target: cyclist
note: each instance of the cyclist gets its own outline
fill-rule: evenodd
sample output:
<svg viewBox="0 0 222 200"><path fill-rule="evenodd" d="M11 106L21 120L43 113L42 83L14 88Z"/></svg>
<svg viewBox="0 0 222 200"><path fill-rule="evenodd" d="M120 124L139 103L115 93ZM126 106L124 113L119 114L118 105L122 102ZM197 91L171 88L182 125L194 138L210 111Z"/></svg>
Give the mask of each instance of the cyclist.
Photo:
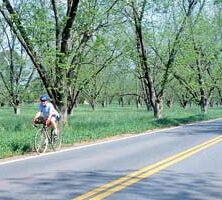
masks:
<svg viewBox="0 0 222 200"><path fill-rule="evenodd" d="M40 101L41 103L39 105L38 111L35 116L33 120L33 123L36 124L46 124L48 126L52 127L54 131L55 135L58 135L57 121L58 122L60 118L60 114L58 112L55 108L53 104L49 102L49 97L46 95L41 95L40 97Z"/></svg>

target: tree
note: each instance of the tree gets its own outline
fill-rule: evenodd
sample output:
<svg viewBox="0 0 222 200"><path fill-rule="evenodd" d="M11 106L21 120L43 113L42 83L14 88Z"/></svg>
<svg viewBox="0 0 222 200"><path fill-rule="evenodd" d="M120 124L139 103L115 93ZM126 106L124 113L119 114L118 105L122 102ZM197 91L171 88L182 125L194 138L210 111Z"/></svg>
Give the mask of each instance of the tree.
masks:
<svg viewBox="0 0 222 200"><path fill-rule="evenodd" d="M221 49L221 36L219 37L217 36L221 35L220 30L220 26L215 26L215 17L213 16L209 17L202 14L197 20L190 18L189 22L188 37L185 37L181 46L181 50L178 57L177 62L178 67L175 72L175 76L180 83L184 86L195 101L200 107L203 114L207 112L208 106L211 100L211 98L214 92L219 86L221 82L221 62L220 58L221 54L220 47Z"/></svg>
<svg viewBox="0 0 222 200"><path fill-rule="evenodd" d="M179 19L177 23L173 18L176 13L173 9L178 9L181 7L177 1L170 2L168 1L161 2L157 1L152 3L150 9L148 9L148 0L144 0L142 1L128 1L128 8L130 8L126 10L126 15L130 21L134 28L135 35L136 41L136 47L138 55L138 64L140 75L141 73L140 79L142 79L145 93L147 101L149 101L154 113L154 117L158 119L162 117L163 102L164 94L166 90L167 85L171 79L171 72L175 62L176 56L178 52L181 39L183 35L184 30L186 26L188 18L192 13L196 6L198 1L194 0L190 1L183 1L181 10L184 14ZM161 18L160 22L165 14L167 21L165 21L165 29L169 27L171 31L171 35L169 40L161 38L160 39L161 33L159 29L164 27L159 24L158 23L157 38L153 34L153 44L148 45L146 44L144 23L153 14L145 12L148 10L158 12L156 11L160 10ZM157 41L162 40L162 48L157 47ZM152 56L154 58L153 67L150 62ZM175 29L176 30L172 31L172 23L176 23L178 24L174 24ZM172 9L172 10L171 15L167 14L169 9ZM159 70L158 74L152 71L156 71ZM164 52L164 45L166 50L168 50ZM162 5L162 9L158 7ZM166 39L166 31L164 36Z"/></svg>
<svg viewBox="0 0 222 200"><path fill-rule="evenodd" d="M0 57L0 77L2 84L2 89L0 93L9 103L13 107L15 114L20 115L20 104L22 103L24 95L26 94L29 87L33 79L34 74L35 70L33 69L31 64L28 60L23 48L21 47L12 31L7 28L9 27L0 20L0 26L2 27L3 33L4 38L0 44L0 50L1 48Z"/></svg>

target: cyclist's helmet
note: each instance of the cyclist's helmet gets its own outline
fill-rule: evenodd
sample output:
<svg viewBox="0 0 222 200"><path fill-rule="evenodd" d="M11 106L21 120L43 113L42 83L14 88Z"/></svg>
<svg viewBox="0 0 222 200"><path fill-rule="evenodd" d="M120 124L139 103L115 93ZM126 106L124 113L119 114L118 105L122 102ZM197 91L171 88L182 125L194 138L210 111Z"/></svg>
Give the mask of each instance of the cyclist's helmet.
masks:
<svg viewBox="0 0 222 200"><path fill-rule="evenodd" d="M40 101L48 101L49 99L48 95L41 95L40 97Z"/></svg>

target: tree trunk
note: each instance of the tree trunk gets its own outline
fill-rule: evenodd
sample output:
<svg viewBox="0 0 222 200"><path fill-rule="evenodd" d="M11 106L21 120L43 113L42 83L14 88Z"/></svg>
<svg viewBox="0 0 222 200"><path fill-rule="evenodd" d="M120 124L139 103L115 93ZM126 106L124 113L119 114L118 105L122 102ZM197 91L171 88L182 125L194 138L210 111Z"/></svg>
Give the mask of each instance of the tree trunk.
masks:
<svg viewBox="0 0 222 200"><path fill-rule="evenodd" d="M60 110L61 118L61 120L60 121L62 126L68 125L68 119L67 121L68 117L68 108L65 103L63 106L61 106L59 110Z"/></svg>
<svg viewBox="0 0 222 200"><path fill-rule="evenodd" d="M120 106L123 107L124 107L124 101L123 97L120 97L118 101Z"/></svg>
<svg viewBox="0 0 222 200"><path fill-rule="evenodd" d="M187 108L188 101L183 100L185 101L180 101L180 105L185 109Z"/></svg>
<svg viewBox="0 0 222 200"><path fill-rule="evenodd" d="M139 110L142 106L142 101L140 96L137 96L136 101L137 110L138 108Z"/></svg>
<svg viewBox="0 0 222 200"><path fill-rule="evenodd" d="M15 105L13 106L14 112L16 115L20 115L21 113L20 105Z"/></svg>
<svg viewBox="0 0 222 200"><path fill-rule="evenodd" d="M106 104L104 99L103 101L102 99L101 104L102 108L104 108Z"/></svg>
<svg viewBox="0 0 222 200"><path fill-rule="evenodd" d="M205 98L207 97L202 97L201 100L200 104L201 112L202 114L206 114L208 110L209 103L209 99Z"/></svg>
<svg viewBox="0 0 222 200"><path fill-rule="evenodd" d="M91 106L94 112L96 110L97 100L98 99L94 98L93 99L91 103Z"/></svg>
<svg viewBox="0 0 222 200"><path fill-rule="evenodd" d="M70 116L74 116L74 107L69 114L68 112L69 117Z"/></svg>
<svg viewBox="0 0 222 200"><path fill-rule="evenodd" d="M157 99L155 102L155 106L153 107L154 109L154 117L157 119L161 119L162 118L163 106L163 100L161 99Z"/></svg>
<svg viewBox="0 0 222 200"><path fill-rule="evenodd" d="M74 92L76 91L72 91L72 93L69 93L68 98L69 96L68 101L68 115L69 115L73 116L74 110L74 108L77 108L77 101L79 100L77 100L80 93L80 91ZM71 91L71 87L70 90L68 91Z"/></svg>

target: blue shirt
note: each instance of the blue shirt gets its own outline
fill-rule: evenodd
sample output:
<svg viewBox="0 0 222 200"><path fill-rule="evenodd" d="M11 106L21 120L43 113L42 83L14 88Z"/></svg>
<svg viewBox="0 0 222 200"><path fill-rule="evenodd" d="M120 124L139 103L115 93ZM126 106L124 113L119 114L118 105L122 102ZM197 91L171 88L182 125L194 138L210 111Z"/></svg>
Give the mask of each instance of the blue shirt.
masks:
<svg viewBox="0 0 222 200"><path fill-rule="evenodd" d="M52 116L58 117L60 116L56 109L54 107L52 103L49 102L45 105L47 106L43 106L41 103L39 106L39 110L42 114L44 118L48 118L50 114L51 115L54 115Z"/></svg>

